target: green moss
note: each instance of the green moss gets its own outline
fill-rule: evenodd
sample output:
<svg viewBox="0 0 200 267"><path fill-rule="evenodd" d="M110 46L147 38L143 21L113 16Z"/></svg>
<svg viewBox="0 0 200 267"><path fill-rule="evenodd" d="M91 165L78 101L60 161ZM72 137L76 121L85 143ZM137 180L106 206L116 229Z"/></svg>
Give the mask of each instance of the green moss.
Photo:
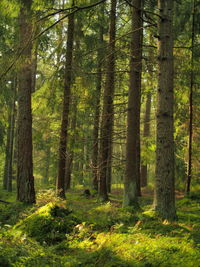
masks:
<svg viewBox="0 0 200 267"><path fill-rule="evenodd" d="M91 224L93 224L95 229L100 230L107 231L113 226L116 224L120 224L121 223L127 225L127 224L137 222L138 218L136 214L131 208L119 208L114 206L109 202L105 204L102 204L99 206L91 209L88 213L87 221Z"/></svg>
<svg viewBox="0 0 200 267"><path fill-rule="evenodd" d="M193 199L187 198L181 199L177 201L179 221L175 223L163 222L157 217L155 212L149 210L150 197L141 199L140 203L144 211L139 212L129 207L125 208L121 208L121 203L116 198L109 203L105 204L98 204L94 198L86 199L82 196L80 191L71 192L68 194L67 207L65 201L61 201L54 196L47 198L53 193L48 191L43 199L41 193L38 205L31 207L27 207L16 204L16 211L6 205L1 205L2 213L0 216L4 221L4 225L0 230L0 266L48 266L63 267L92 266L103 267L127 266L146 267L151 266L172 267L176 266L181 267L200 267L200 206L198 198ZM14 224L20 217L22 219L13 229L11 224L6 226L6 217L8 215L8 221Z"/></svg>
<svg viewBox="0 0 200 267"><path fill-rule="evenodd" d="M52 244L59 242L66 238L66 234L71 232L76 224L80 222L78 219L69 209L61 207L54 203L48 203L48 204L40 208L34 213L29 216L24 220L23 220L16 226L28 234L28 236L33 237L37 241L41 243Z"/></svg>

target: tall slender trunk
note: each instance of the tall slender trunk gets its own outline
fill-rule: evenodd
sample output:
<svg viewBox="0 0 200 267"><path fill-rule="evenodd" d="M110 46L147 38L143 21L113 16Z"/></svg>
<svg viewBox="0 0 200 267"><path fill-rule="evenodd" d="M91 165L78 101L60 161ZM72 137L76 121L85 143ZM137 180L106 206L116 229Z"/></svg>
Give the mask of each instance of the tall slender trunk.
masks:
<svg viewBox="0 0 200 267"><path fill-rule="evenodd" d="M124 185L124 195L123 206L138 206L137 198L140 194L140 121L141 83L142 61L142 42L143 38L142 23L142 0L133 0L131 10L132 8L132 24L131 47L130 72L130 79L129 92L128 103L127 126L126 149L126 167Z"/></svg>
<svg viewBox="0 0 200 267"><path fill-rule="evenodd" d="M113 139L112 141L113 133L113 125L112 126L112 130L109 136L109 149L108 154L107 169L106 176L107 192L110 193L111 193L112 183L112 162L113 146ZM113 124L113 122L111 123Z"/></svg>
<svg viewBox="0 0 200 267"><path fill-rule="evenodd" d="M74 151L74 147L76 139L76 131L77 113L77 101L74 101L73 105L74 107L73 113L74 113L72 118L71 125L71 132L73 133L70 138L70 141L68 145L68 151L66 161L65 181L65 187L66 189L70 189L71 187L71 177L73 165Z"/></svg>
<svg viewBox="0 0 200 267"><path fill-rule="evenodd" d="M35 92L36 88L36 77L37 69L38 53L38 41L37 39L34 47L34 51L32 55L32 63L31 61L32 67L32 93Z"/></svg>
<svg viewBox="0 0 200 267"><path fill-rule="evenodd" d="M113 122L113 107L114 85L114 79L115 73L114 75L115 65L115 46L116 24L116 8L117 0L111 0L110 26L109 37L109 43L107 61L107 68L106 81L103 100L103 107L101 127L101 133L100 148L99 157L100 161L99 180L99 195L100 201L108 201L107 182L107 170L109 155L110 138L112 138Z"/></svg>
<svg viewBox="0 0 200 267"><path fill-rule="evenodd" d="M6 155L5 162L4 171L3 188L11 192L12 190L12 174L13 158L14 140L15 124L15 120L16 110L15 105L16 97L17 81L15 77L14 77L11 84L12 88L12 98L9 109L8 124L7 134L6 151Z"/></svg>
<svg viewBox="0 0 200 267"><path fill-rule="evenodd" d="M144 123L143 136L144 138L148 138L150 135L150 123L151 105L151 92L148 92L146 101L145 114ZM141 165L141 186L143 187L147 186L147 164L145 161L145 163ZM147 145L146 139L145 141L144 139L144 144Z"/></svg>
<svg viewBox="0 0 200 267"><path fill-rule="evenodd" d="M31 10L32 1L21 0L22 6L20 10L19 26L20 38L20 46L22 50L19 74L18 104L18 117L17 140L17 199L22 202L31 203L35 203L35 194L34 183L33 170L32 147L32 121L31 98L31 85L32 81L31 64L31 55L32 45L30 40L32 35Z"/></svg>
<svg viewBox="0 0 200 267"><path fill-rule="evenodd" d="M67 154L66 164L67 168L65 172L65 186L66 190L69 190L71 187L71 182L72 168L73 158L74 154L72 150L68 156Z"/></svg>
<svg viewBox="0 0 200 267"><path fill-rule="evenodd" d="M10 136L9 141L10 139L9 150L8 170L7 185L7 189L10 193L12 190L12 183L13 169L13 165L14 141L15 126L16 110L15 104L16 98L17 80L15 77L13 80L13 97L12 101L11 118L10 132Z"/></svg>
<svg viewBox="0 0 200 267"><path fill-rule="evenodd" d="M9 160L9 156L10 140L11 125L11 121L12 115L10 110L7 112L9 112L8 117L8 125L7 132L6 145L5 158L4 171L3 188L5 190L7 190L8 178L8 170Z"/></svg>
<svg viewBox="0 0 200 267"><path fill-rule="evenodd" d="M49 182L49 169L50 165L51 153L51 139L49 136L48 139L46 141L46 147L47 145L45 153L46 154L45 157L45 169L43 181L43 184L47 185Z"/></svg>
<svg viewBox="0 0 200 267"><path fill-rule="evenodd" d="M93 146L92 161L93 179L92 183L93 187L94 190L98 191L98 171L99 173L98 166L99 144L99 132L100 112L100 101L102 85L102 53L103 39L103 33L104 29L102 24L101 23L99 30L99 43L100 47L98 50L97 58L98 62L97 69L97 77L96 84L95 107L93 135Z"/></svg>
<svg viewBox="0 0 200 267"><path fill-rule="evenodd" d="M72 68L73 51L74 33L74 14L71 14L68 18L68 22L67 43L66 57L65 70L64 93L62 118L61 129L60 137L59 154L58 169L57 186L56 184L57 195L62 198L65 198L65 179L66 157L66 151L67 139L68 123L70 100L71 90Z"/></svg>
<svg viewBox="0 0 200 267"><path fill-rule="evenodd" d="M188 150L188 159L187 174L187 178L186 193L188 194L190 193L190 189L192 174L192 148L193 130L193 100L194 74L194 54L195 36L195 16L196 2L197 1L193 0L192 23L192 42L191 47L192 45L191 56L191 64L190 83L190 87L189 106L189 131Z"/></svg>
<svg viewBox="0 0 200 267"><path fill-rule="evenodd" d="M174 104L173 87L174 66L173 61L173 0L158 0L159 15L158 30L159 34L158 45L158 56L159 72L158 79L157 102L157 118L156 155L156 169L155 192L154 204L159 216L164 219L173 220L176 218L175 204L174 171L174 132L173 109Z"/></svg>

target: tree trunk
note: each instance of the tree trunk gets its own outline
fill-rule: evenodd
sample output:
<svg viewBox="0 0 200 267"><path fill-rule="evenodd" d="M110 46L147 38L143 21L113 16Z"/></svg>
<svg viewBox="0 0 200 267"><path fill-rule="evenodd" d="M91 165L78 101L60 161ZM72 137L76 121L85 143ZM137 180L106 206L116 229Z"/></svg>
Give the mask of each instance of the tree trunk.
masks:
<svg viewBox="0 0 200 267"><path fill-rule="evenodd" d="M123 206L133 206L137 207L138 205L137 197L140 195L140 121L141 83L142 61L142 37L143 33L142 28L142 0L132 0L132 24L131 47L130 72L130 81L128 103L127 126L126 149L126 166L124 186L124 195Z"/></svg>
<svg viewBox="0 0 200 267"><path fill-rule="evenodd" d="M173 0L158 0L159 16L158 29L159 33L158 48L158 53L159 73L158 80L157 103L157 117L156 156L156 169L155 192L155 197L154 201L155 209L161 218L169 220L174 220L176 217L175 205L174 170L174 142L173 107L174 103L173 90L173 78L174 74L173 57L173 28L172 24L173 18Z"/></svg>
<svg viewBox="0 0 200 267"><path fill-rule="evenodd" d="M70 100L71 90L72 68L73 51L74 33L74 14L71 14L68 18L67 46L66 56L65 71L64 91L63 108L62 117L61 130L60 137L59 154L58 169L57 186L56 184L57 195L62 198L65 199L65 179L66 157L66 152L67 138L69 110Z"/></svg>
<svg viewBox="0 0 200 267"><path fill-rule="evenodd" d="M12 183L13 169L13 165L14 141L15 125L16 109L15 105L16 97L17 81L15 77L13 80L13 94L12 105L11 116L10 133L10 139L9 137L10 143L9 145L8 168L7 187L7 189L10 193L12 190Z"/></svg>
<svg viewBox="0 0 200 267"><path fill-rule="evenodd" d="M116 23L116 6L117 0L112 0L111 3L110 24L109 39L109 43L107 60L107 68L106 81L103 100L103 107L101 127L101 133L100 148L99 157L100 161L99 180L99 195L100 201L104 202L108 200L107 185L107 169L109 157L110 143L110 138L112 138L113 124L113 107L114 85L114 81L115 59L115 45Z"/></svg>
<svg viewBox="0 0 200 267"><path fill-rule="evenodd" d="M38 52L38 40L36 40L36 41L33 54L32 55L32 93L34 93L36 89L36 78L37 68Z"/></svg>
<svg viewBox="0 0 200 267"><path fill-rule="evenodd" d="M12 173L13 155L13 147L14 137L15 121L15 117L16 109L15 111L16 92L16 88L17 86L16 81L17 83L16 78L13 78L11 85L12 89L12 98L8 108L8 125L7 132L6 149L6 153L4 169L3 189L10 191L12 191Z"/></svg>
<svg viewBox="0 0 200 267"><path fill-rule="evenodd" d="M47 145L46 149L45 166L45 171L43 180L43 184L47 185L49 182L49 174L50 160L51 156L50 158L51 152L51 138L49 137L46 141L46 147Z"/></svg>
<svg viewBox="0 0 200 267"><path fill-rule="evenodd" d="M73 133L70 138L70 141L68 145L68 151L66 161L65 179L65 183L66 183L65 187L66 189L70 189L71 187L71 177L73 165L74 151L74 147L76 139L76 130L77 112L77 103L76 99L73 104L74 110L73 119L72 117L71 124L71 132Z"/></svg>
<svg viewBox="0 0 200 267"><path fill-rule="evenodd" d="M94 122L93 135L93 147L92 160L93 180L92 184L95 191L98 191L98 171L99 173L98 166L99 144L99 132L100 112L100 102L102 83L102 59L103 61L102 54L102 50L101 46L103 46L103 33L104 29L102 24L100 25L99 34L99 43L100 47L98 50L97 58L98 62L97 71L96 89L95 108Z"/></svg>
<svg viewBox="0 0 200 267"><path fill-rule="evenodd" d="M11 112L9 109L8 120L7 136L6 141L6 151L5 160L4 171L3 188L5 190L7 190L8 178L8 173L9 159L9 155L10 141L11 123L11 119L12 117Z"/></svg>
<svg viewBox="0 0 200 267"><path fill-rule="evenodd" d="M111 193L112 181L112 161L113 145L112 139L113 135L113 124L112 127L112 132L110 133L109 140L109 149L108 154L107 169L106 176L107 192L110 193Z"/></svg>
<svg viewBox="0 0 200 267"><path fill-rule="evenodd" d="M148 138L150 135L150 123L151 105L151 92L148 92L146 101L145 116L144 121L144 125L143 134L144 138ZM145 162L141 167L141 186L143 187L147 186L147 163ZM145 141L144 139L144 144L147 145L146 139Z"/></svg>
<svg viewBox="0 0 200 267"><path fill-rule="evenodd" d="M72 168L73 158L73 154L74 154L72 150L68 156L67 154L66 165L67 167L65 173L65 182L66 190L69 190L71 187L71 180Z"/></svg>
<svg viewBox="0 0 200 267"><path fill-rule="evenodd" d="M17 141L17 199L22 202L31 203L35 203L35 194L34 183L33 170L32 147L32 121L31 98L31 85L32 81L31 64L31 51L32 47L31 42L32 31L31 14L31 7L32 1L21 0L22 6L20 12L19 24L20 38L20 46L22 50L21 55L21 59L19 73L19 79L18 102L18 118Z"/></svg>
<svg viewBox="0 0 200 267"><path fill-rule="evenodd" d="M190 193L190 189L192 174L192 148L193 130L193 96L194 78L194 54L195 36L195 16L196 2L197 1L193 0L192 23L192 42L191 47L192 45L191 56L191 64L190 83L190 87L189 106L189 131L188 150L188 159L187 174L187 178L186 193L188 194Z"/></svg>

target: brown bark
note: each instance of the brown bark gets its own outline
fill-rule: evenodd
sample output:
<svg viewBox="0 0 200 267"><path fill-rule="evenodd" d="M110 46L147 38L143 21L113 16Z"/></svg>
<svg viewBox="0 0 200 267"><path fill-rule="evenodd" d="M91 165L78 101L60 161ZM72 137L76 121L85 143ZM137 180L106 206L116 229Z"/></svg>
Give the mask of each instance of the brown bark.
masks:
<svg viewBox="0 0 200 267"><path fill-rule="evenodd" d="M74 154L72 150L71 152L68 156L67 154L66 165L67 167L65 173L65 186L66 190L69 190L71 187L71 178L72 170L73 156Z"/></svg>
<svg viewBox="0 0 200 267"><path fill-rule="evenodd" d="M192 43L191 48L192 46L191 55L191 64L190 83L190 87L189 106L189 127L188 154L188 161L187 172L187 176L186 193L189 194L190 192L190 188L192 176L192 149L193 129L193 103L194 77L194 55L195 35L195 23L196 1L194 0L193 3L192 22Z"/></svg>
<svg viewBox="0 0 200 267"><path fill-rule="evenodd" d="M11 124L11 112L9 109L8 120L8 125L7 132L6 145L5 158L4 171L3 188L5 190L7 190L8 173L9 157L10 140Z"/></svg>
<svg viewBox="0 0 200 267"><path fill-rule="evenodd" d="M74 148L76 137L76 130L77 112L77 101L74 101L73 106L74 107L73 114L74 112L73 117L71 121L71 133L72 131L73 135L71 135L69 144L68 145L68 151L66 161L65 179L65 187L66 189L70 189L71 187L71 177L73 165L74 153Z"/></svg>
<svg viewBox="0 0 200 267"><path fill-rule="evenodd" d="M129 92L128 103L127 126L126 149L126 167L124 185L124 197L123 206L138 206L137 197L141 194L140 189L140 123L141 89L141 83L142 61L142 41L143 37L142 24L142 0L132 0L132 24L131 47L130 72L130 79Z"/></svg>
<svg viewBox="0 0 200 267"><path fill-rule="evenodd" d="M175 205L174 174L174 142L173 107L174 103L173 90L173 78L174 74L173 57L173 28L172 24L173 16L173 0L158 0L159 13L158 32L159 30L158 52L159 74L158 79L157 102L157 118L156 155L156 169L155 192L155 196L154 200L155 208L161 218L169 220L174 220L176 217Z"/></svg>
<svg viewBox="0 0 200 267"><path fill-rule="evenodd" d="M109 39L109 43L107 61L107 69L106 82L104 91L103 102L103 108L101 126L101 131L99 159L100 160L99 167L100 167L99 174L99 195L100 201L108 201L107 182L107 170L109 155L110 138L112 138L113 120L113 107L114 85L114 80L115 58L115 45L116 23L116 6L117 0L112 0L111 3L110 22Z"/></svg>
<svg viewBox="0 0 200 267"><path fill-rule="evenodd" d="M38 51L38 41L37 39L34 47L34 51L32 55L32 93L34 93L36 89L36 79L37 67Z"/></svg>
<svg viewBox="0 0 200 267"><path fill-rule="evenodd" d="M146 101L145 116L144 121L144 125L143 134L144 138L148 138L150 135L150 122L151 104L151 92L148 92ZM147 163L145 163L141 165L141 186L143 187L147 186ZM147 145L146 140L144 141L145 145Z"/></svg>
<svg viewBox="0 0 200 267"><path fill-rule="evenodd" d="M7 189L10 193L12 190L12 183L13 169L13 165L14 141L15 126L16 110L15 104L16 98L16 93L17 81L15 77L13 80L13 95L12 104L11 117L10 134L9 154L8 167L7 187Z"/></svg>
<svg viewBox="0 0 200 267"><path fill-rule="evenodd" d="M110 134L109 139L109 149L108 153L107 168L106 176L107 192L110 193L111 193L112 183L112 161L113 145L112 138L113 134L113 128L112 131ZM112 124L112 129L113 127L113 126Z"/></svg>
<svg viewBox="0 0 200 267"><path fill-rule="evenodd" d="M31 52L32 46L30 41L32 34L31 11L31 7L32 1L21 0L22 6L20 10L19 24L20 38L20 44L21 48L23 48L22 52L20 65L19 70L19 78L18 101L18 117L17 140L17 199L22 202L31 203L35 203L35 196L34 183L33 170L32 147L32 121L31 98L31 85L32 81L31 64Z"/></svg>
<svg viewBox="0 0 200 267"><path fill-rule="evenodd" d="M96 86L95 105L94 125L93 132L93 146L92 161L93 179L92 183L93 187L94 190L98 191L98 164L99 144L99 132L100 112L100 102L102 83L102 52L103 52L101 47L98 50L97 61L98 59L97 74ZM99 34L99 46L103 46L103 33L104 29L102 24L100 25Z"/></svg>
<svg viewBox="0 0 200 267"><path fill-rule="evenodd" d="M67 138L69 110L70 100L71 90L72 68L73 51L74 31L74 14L71 14L68 19L67 45L66 55L65 72L64 90L63 107L62 115L61 130L60 137L59 154L58 169L57 186L56 184L57 195L62 198L65 198L65 178L66 158L66 154Z"/></svg>
<svg viewBox="0 0 200 267"><path fill-rule="evenodd" d="M17 85L16 82L17 82L15 77L14 77L11 84L12 90L12 95L11 100L9 104L8 111L8 126L7 130L6 149L6 153L4 169L3 189L10 191L12 191L12 175L13 155L13 146L14 140L15 120L15 115L16 111L15 107L16 95L16 89Z"/></svg>

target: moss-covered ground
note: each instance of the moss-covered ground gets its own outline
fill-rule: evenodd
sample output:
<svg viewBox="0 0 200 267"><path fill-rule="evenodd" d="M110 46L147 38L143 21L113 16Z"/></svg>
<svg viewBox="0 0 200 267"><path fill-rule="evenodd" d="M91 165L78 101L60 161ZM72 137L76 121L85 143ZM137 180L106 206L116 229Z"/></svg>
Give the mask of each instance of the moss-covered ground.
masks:
<svg viewBox="0 0 200 267"><path fill-rule="evenodd" d="M91 197L87 198L83 195L81 190L74 190L67 193L67 200L65 201L56 198L52 190L39 192L37 196L37 204L33 206L28 206L15 202L15 195L1 191L0 194L0 199L11 202L10 204L0 203L0 266L29 266L33 267L58 266L92 266L103 267L138 266L195 267L200 267L200 195L194 194L189 198L184 198L180 196L177 200L177 209L178 221L173 223L162 221L150 210L152 201L152 194L146 194L140 200L141 211L135 211L130 208L121 208L122 191L116 190L110 197L111 201L105 204L100 204L95 197Z"/></svg>

